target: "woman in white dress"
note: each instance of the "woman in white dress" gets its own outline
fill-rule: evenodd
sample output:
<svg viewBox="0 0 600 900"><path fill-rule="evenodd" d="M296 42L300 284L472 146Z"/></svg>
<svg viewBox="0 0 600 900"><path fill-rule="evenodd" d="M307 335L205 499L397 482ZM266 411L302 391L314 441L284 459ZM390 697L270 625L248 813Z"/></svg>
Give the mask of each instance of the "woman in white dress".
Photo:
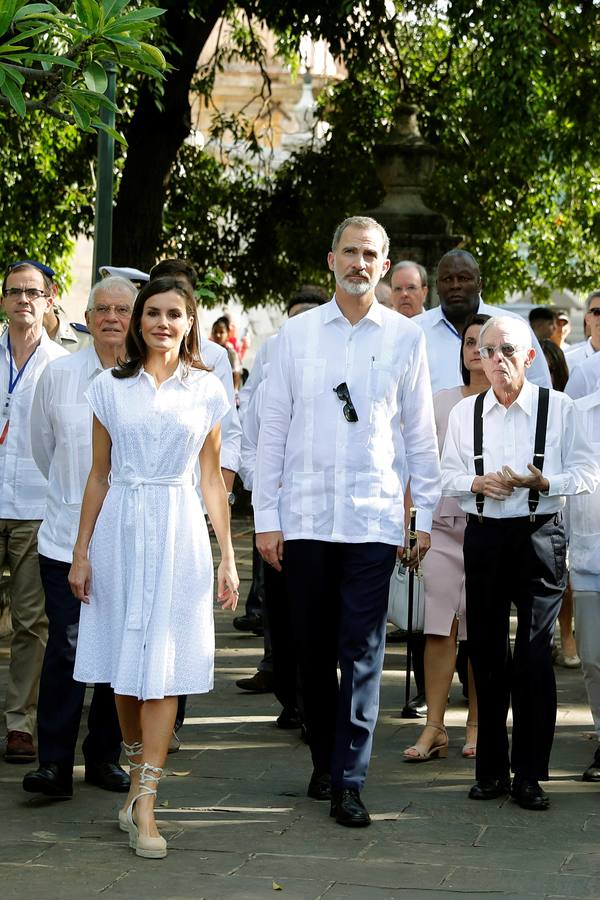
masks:
<svg viewBox="0 0 600 900"><path fill-rule="evenodd" d="M171 276L151 280L137 295L126 340L127 362L98 376L86 393L93 410L93 460L83 499L79 529L69 579L73 594L83 602L74 677L83 682L108 682L113 686L124 744L131 766L131 786L126 805L119 813L119 826L130 833L130 844L139 856L158 858L166 856L166 841L159 835L154 816L154 801L176 715L178 694L209 692L213 684L214 637L213 618L213 568L209 537L193 473L199 460L201 490L222 554L217 576L217 598L224 608L236 608L239 584L231 542L227 493L220 470L220 421L230 408L221 382L202 364L198 351L195 301L187 285Z"/></svg>

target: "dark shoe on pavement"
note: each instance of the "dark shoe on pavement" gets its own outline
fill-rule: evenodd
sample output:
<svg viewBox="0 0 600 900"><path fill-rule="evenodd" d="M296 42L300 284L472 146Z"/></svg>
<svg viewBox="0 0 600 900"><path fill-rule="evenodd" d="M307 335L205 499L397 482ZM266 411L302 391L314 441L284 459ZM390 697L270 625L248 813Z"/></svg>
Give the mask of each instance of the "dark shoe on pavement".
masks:
<svg viewBox="0 0 600 900"><path fill-rule="evenodd" d="M331 777L330 773L323 772L319 773L314 769L307 789L307 796L313 799L321 801L326 800L331 800L332 796L331 783Z"/></svg>
<svg viewBox="0 0 600 900"><path fill-rule="evenodd" d="M117 792L128 792L130 785L130 777L118 764L107 762L86 762L85 767L85 781L90 784L94 785L108 791Z"/></svg>
<svg viewBox="0 0 600 900"><path fill-rule="evenodd" d="M37 756L32 737L30 734L19 731L8 731L4 756L5 761L9 763L32 763L36 761Z"/></svg>
<svg viewBox="0 0 600 900"><path fill-rule="evenodd" d="M73 787L72 772L62 771L57 764L51 763L44 765L40 765L37 770L29 772L24 776L22 784L24 791L31 793L39 793L57 799L70 799L73 795Z"/></svg>
<svg viewBox="0 0 600 900"><path fill-rule="evenodd" d="M599 746L590 765L583 773L582 780L588 782L600 782L600 746Z"/></svg>
<svg viewBox="0 0 600 900"><path fill-rule="evenodd" d="M406 643L408 634L408 632L402 629L398 628L397 629L386 634L386 643Z"/></svg>
<svg viewBox="0 0 600 900"><path fill-rule="evenodd" d="M427 713L427 705L426 698L424 693L420 693L415 696L409 700L408 707L418 713L419 717L424 717Z"/></svg>
<svg viewBox="0 0 600 900"><path fill-rule="evenodd" d="M297 709L290 709L284 708L276 721L277 727L281 729L290 730L302 728L302 720Z"/></svg>
<svg viewBox="0 0 600 900"><path fill-rule="evenodd" d="M176 730L174 729L171 735L167 752L168 754L172 754L179 751L181 746L181 741L178 736Z"/></svg>
<svg viewBox="0 0 600 900"><path fill-rule="evenodd" d="M514 776L511 792L511 796L522 808L535 811L548 809L550 804L550 798L542 789L537 780Z"/></svg>
<svg viewBox="0 0 600 900"><path fill-rule="evenodd" d="M240 679L236 681L236 686L248 692L255 693L268 693L273 691L273 675L269 672L259 670L251 677Z"/></svg>
<svg viewBox="0 0 600 900"><path fill-rule="evenodd" d="M337 823L349 827L365 827L371 824L371 819L367 810L361 800L359 791L354 788L344 788L340 790L332 790L332 796L330 816L335 818Z"/></svg>
<svg viewBox="0 0 600 900"><path fill-rule="evenodd" d="M261 637L264 632L264 626L262 617L257 615L245 615L234 618L232 624L235 629L242 632L253 632Z"/></svg>
<svg viewBox="0 0 600 900"><path fill-rule="evenodd" d="M498 779L490 777L482 777L472 787L469 792L469 798L475 800L490 800L498 798L510 793L511 788L509 779Z"/></svg>

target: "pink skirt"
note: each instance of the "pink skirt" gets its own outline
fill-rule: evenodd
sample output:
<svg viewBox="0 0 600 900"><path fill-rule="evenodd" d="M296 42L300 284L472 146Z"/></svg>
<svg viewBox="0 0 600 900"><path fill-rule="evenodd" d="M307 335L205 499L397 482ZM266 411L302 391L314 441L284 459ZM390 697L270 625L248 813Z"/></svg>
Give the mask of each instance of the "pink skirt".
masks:
<svg viewBox="0 0 600 900"><path fill-rule="evenodd" d="M424 625L424 633L442 636L449 636L455 619L458 619L458 640L465 640L467 636L466 625L466 609L463 549L464 532L466 525L466 516L453 498L443 498L434 516L431 537L431 547L422 563L425 602Z"/></svg>

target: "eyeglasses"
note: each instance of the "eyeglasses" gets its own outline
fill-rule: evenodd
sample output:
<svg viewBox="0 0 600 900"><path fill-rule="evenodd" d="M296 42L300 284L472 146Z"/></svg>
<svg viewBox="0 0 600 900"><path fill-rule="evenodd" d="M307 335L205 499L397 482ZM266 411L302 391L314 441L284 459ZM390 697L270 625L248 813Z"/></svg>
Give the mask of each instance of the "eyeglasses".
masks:
<svg viewBox="0 0 600 900"><path fill-rule="evenodd" d="M118 317L127 317L131 315L132 311L131 307L127 305L107 304L99 304L91 308L91 311L95 312L99 315L108 315L112 310Z"/></svg>
<svg viewBox="0 0 600 900"><path fill-rule="evenodd" d="M333 389L339 400L344 401L343 413L347 421L351 423L354 423L358 421L358 416L355 408L352 402L347 384L343 382Z"/></svg>
<svg viewBox="0 0 600 900"><path fill-rule="evenodd" d="M21 295L25 295L26 299L31 302L47 296L47 294L43 290L32 288L25 289L19 288L9 288L4 291L4 297L8 299L18 299Z"/></svg>
<svg viewBox="0 0 600 900"><path fill-rule="evenodd" d="M482 346L479 350L480 357L483 359L487 359L492 358L498 350L504 358L511 358L522 348L508 343L504 343L497 346Z"/></svg>
<svg viewBox="0 0 600 900"><path fill-rule="evenodd" d="M594 316L595 317L599 317L600 315L600 307L595 307L588 310L588 313Z"/></svg>

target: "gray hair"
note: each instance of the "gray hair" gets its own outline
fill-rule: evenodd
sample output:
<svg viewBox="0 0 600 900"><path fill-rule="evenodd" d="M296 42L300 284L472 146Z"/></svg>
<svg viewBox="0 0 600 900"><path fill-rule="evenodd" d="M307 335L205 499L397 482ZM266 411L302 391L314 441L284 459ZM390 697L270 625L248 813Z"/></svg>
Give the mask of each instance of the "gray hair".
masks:
<svg viewBox="0 0 600 900"><path fill-rule="evenodd" d="M492 317L485 322L481 328L479 338L480 346L484 346L484 336L486 332L493 328L501 329L509 333L515 340L520 349L530 350L533 345L533 337L532 332L528 324L519 316L510 316L502 315Z"/></svg>
<svg viewBox="0 0 600 900"><path fill-rule="evenodd" d="M92 310L94 306L97 293L102 292L110 294L128 294L133 304L137 295L138 290L134 284L128 279L122 276L115 275L105 278L95 283L90 291L86 311Z"/></svg>
<svg viewBox="0 0 600 900"><path fill-rule="evenodd" d="M373 218L366 216L353 216L347 218L336 227L332 240L332 251L336 250L339 244L342 234L346 228L353 227L365 230L372 229L378 231L382 238L383 242L383 246L382 251L384 260L388 258L390 242L386 231L382 225Z"/></svg>
<svg viewBox="0 0 600 900"><path fill-rule="evenodd" d="M585 304L585 309L586 313L589 312L592 300L600 298L600 290L595 290L590 293L586 299Z"/></svg>
<svg viewBox="0 0 600 900"><path fill-rule="evenodd" d="M409 260L402 260L398 262L391 268L390 277L397 271L404 269L413 268L418 271L420 278L422 287L428 287L428 274L426 268L419 263Z"/></svg>

